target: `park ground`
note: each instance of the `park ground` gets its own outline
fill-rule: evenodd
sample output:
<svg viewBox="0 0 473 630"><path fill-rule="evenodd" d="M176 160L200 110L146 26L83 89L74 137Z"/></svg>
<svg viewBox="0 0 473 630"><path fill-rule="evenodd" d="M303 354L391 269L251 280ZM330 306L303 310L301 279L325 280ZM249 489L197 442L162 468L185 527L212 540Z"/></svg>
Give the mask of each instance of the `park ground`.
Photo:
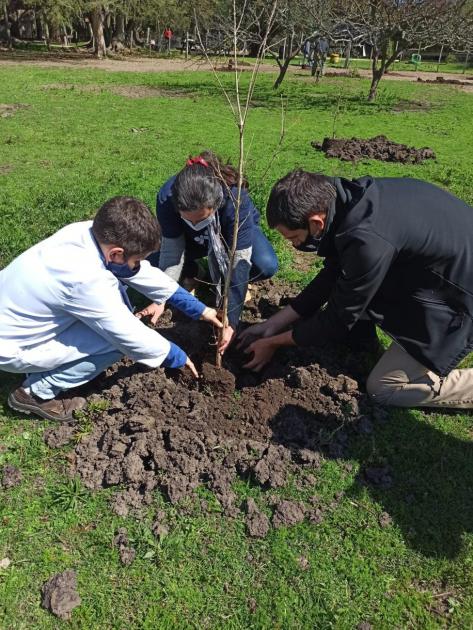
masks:
<svg viewBox="0 0 473 630"><path fill-rule="evenodd" d="M326 498L345 492L334 511L319 525L304 523L271 531L263 541L248 539L242 519L224 519L216 502L213 514L179 516L159 495L141 518L119 517L110 510L109 501L116 489L91 492L67 475L69 447L51 450L42 440L47 424L14 415L5 404L8 391L18 380L3 374L0 383L0 466L11 464L23 471L18 487L0 490L0 560L7 558L12 562L0 571L0 627L7 629L40 628L343 628L473 628L473 423L470 415L397 410L371 433L353 440L348 460L326 460L317 474L317 492ZM103 201L116 194L136 195L153 207L157 189L191 155L208 146L224 157L237 158L236 134L228 109L211 73L196 69L185 71L111 72L72 64L43 66L9 61L0 64L0 217L0 266L5 266L14 256L69 222L90 218ZM365 175L423 178L446 188L473 205L473 96L458 86L421 84L402 80L381 82L377 103L366 102L369 82L366 78L328 77L318 84L294 71L276 93L271 88L274 78L269 72L261 75L252 103L248 125L248 170L254 200L262 209L273 182L295 166L350 178ZM408 145L433 148L438 158L415 166L369 161L354 163L327 159L310 145L326 136L371 137L380 134ZM40 587L51 575L71 568L76 570L82 603L69 622L61 622L40 608ZM396 480L392 487L371 491L356 484L358 470L364 461L389 462ZM304 284L312 274L274 234L270 234L281 258L280 280ZM138 555L130 567L122 566L112 542L118 527L125 527ZM172 526L166 536L155 539L150 528L157 508L164 509ZM258 497L259 490L241 480L235 489L238 495ZM282 102L287 111L284 142L279 145ZM387 510L393 517L388 526L380 526L380 514ZM230 86L231 74L221 72L221 81ZM213 501L204 487L200 496ZM289 490L298 496L295 483Z"/></svg>

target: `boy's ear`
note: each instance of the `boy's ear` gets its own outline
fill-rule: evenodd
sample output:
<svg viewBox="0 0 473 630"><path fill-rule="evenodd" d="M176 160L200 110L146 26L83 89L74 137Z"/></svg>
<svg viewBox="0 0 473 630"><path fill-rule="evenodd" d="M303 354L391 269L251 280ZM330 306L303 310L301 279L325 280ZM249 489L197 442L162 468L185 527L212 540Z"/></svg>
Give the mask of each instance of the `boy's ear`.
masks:
<svg viewBox="0 0 473 630"><path fill-rule="evenodd" d="M117 258L122 259L123 259L124 262L124 250L122 247L114 246L108 250L108 255L110 259L114 262L121 262L121 260L117 261Z"/></svg>

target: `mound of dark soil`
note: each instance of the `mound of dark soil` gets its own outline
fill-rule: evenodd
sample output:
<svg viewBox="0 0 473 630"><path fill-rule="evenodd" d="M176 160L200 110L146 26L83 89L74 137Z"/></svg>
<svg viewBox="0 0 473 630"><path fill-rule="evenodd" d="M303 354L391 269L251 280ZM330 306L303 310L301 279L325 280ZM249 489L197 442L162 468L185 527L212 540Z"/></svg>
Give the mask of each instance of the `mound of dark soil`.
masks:
<svg viewBox="0 0 473 630"><path fill-rule="evenodd" d="M471 86L472 84L468 81L464 81L457 79L447 79L442 76L438 76L434 79L424 79L420 77L416 78L418 82L429 83L431 84L450 85Z"/></svg>
<svg viewBox="0 0 473 630"><path fill-rule="evenodd" d="M321 144L314 141L310 144L316 149L324 152L327 157L340 159L346 161L351 161L355 162L362 159L376 159L381 161L405 163L420 163L427 159L434 159L437 157L431 148L424 148L418 149L388 140L383 134L369 139L352 138L350 139L339 139L325 138Z"/></svg>
<svg viewBox="0 0 473 630"><path fill-rule="evenodd" d="M91 433L80 438L70 459L73 474L79 474L85 485L92 489L120 485L124 489L114 497L113 509L122 516L152 502L152 492L159 489L173 505L192 495L198 486L204 485L213 491L224 513L230 516L246 511L248 534L257 537L265 536L271 522L277 527L296 523L305 518L314 523L321 522L321 507L316 500L310 505L268 499L267 506L272 506L273 514L271 521L252 499L241 507L232 489L233 482L241 476L264 489L283 489L290 475L296 474L299 486L311 490L316 480L314 475L325 457L341 457L345 452L349 434L353 430L363 433L371 407L353 378L339 373L340 364L336 356L325 356L323 368L313 350L292 348L283 353L259 376L241 369L242 357L235 352L226 357L226 368L218 370L207 361L215 352L209 345L209 326L203 323L169 319L168 310L159 325L168 338L178 339L184 348L192 349L191 356L201 368L201 378L198 382L182 371L147 370L125 362L114 367L95 387L108 402L108 409L96 417ZM265 297L250 305L245 315L249 319L268 315L284 300L269 282L265 287ZM60 445L71 436L58 427L49 431L46 438L49 445ZM158 517L157 532L162 523ZM128 546L121 540L117 546Z"/></svg>

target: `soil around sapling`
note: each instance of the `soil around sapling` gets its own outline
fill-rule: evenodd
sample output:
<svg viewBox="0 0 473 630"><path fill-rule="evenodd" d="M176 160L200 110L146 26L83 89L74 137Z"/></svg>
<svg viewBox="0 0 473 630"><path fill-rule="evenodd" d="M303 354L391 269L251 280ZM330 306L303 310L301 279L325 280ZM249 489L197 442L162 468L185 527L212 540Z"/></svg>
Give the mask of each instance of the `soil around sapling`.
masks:
<svg viewBox="0 0 473 630"><path fill-rule="evenodd" d="M188 350L203 377L194 381L185 370L148 370L126 361L115 366L93 386L106 401L108 409L95 417L91 432L81 436L70 457L72 475L79 475L86 487L95 490L105 487L120 486L110 506L119 515L138 514L143 507L153 503L153 493L158 492L178 508L203 485L213 492L224 514L230 517L245 516L249 536L263 537L270 528L294 525L306 519L314 524L321 522L324 510L334 506L321 506L318 502L305 504L284 496L288 480L295 474L301 489L311 492L317 473L326 458L344 457L351 432L361 432L371 406L353 378L357 371L350 368L350 362L333 352L319 355L309 348L281 351L260 376L241 368L248 357L234 350L225 355L224 368L218 369L213 365L215 346L209 346L213 333L207 324L164 314L158 330ZM275 282L260 286L257 297L247 306L244 316L248 322L267 317L285 302L287 296ZM263 490L257 505L250 501L242 504L233 489L236 479L244 479ZM70 434L64 435L59 426L56 441L53 429L47 433L47 444L63 444ZM359 367L359 361L354 357L352 368ZM281 496L268 499L274 490Z"/></svg>
<svg viewBox="0 0 473 630"><path fill-rule="evenodd" d="M311 144L314 149L324 152L327 158L337 158L341 160L356 162L363 159L374 159L389 162L408 163L417 164L429 159L437 159L433 150L427 147L419 149L391 141L383 135L379 135L370 139L362 139L354 137L350 139L324 138L322 144L314 141Z"/></svg>

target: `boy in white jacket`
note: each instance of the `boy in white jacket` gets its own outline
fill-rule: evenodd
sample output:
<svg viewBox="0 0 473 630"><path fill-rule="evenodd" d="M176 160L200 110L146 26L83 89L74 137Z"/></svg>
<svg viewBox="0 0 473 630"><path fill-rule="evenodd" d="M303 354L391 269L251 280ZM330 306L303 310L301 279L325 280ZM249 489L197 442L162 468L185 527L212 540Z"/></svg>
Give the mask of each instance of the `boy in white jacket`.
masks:
<svg viewBox="0 0 473 630"><path fill-rule="evenodd" d="M101 206L94 220L71 224L24 252L0 272L0 370L27 375L22 385L10 393L8 403L11 408L52 420L65 421L73 418L73 412L85 407L85 399L77 397L69 398L61 393L85 383L125 355L150 367L189 367L196 377L195 367L184 351L141 322L132 312L126 291L129 285L157 304L169 303L195 319L203 319L221 328L216 311L204 305L161 271L144 259L160 246L160 226L145 204L131 197L115 197Z"/></svg>

